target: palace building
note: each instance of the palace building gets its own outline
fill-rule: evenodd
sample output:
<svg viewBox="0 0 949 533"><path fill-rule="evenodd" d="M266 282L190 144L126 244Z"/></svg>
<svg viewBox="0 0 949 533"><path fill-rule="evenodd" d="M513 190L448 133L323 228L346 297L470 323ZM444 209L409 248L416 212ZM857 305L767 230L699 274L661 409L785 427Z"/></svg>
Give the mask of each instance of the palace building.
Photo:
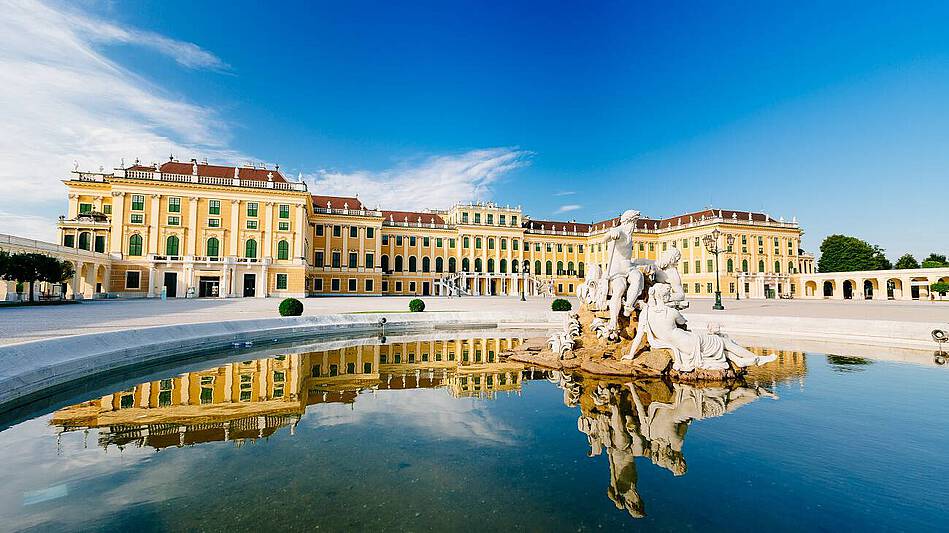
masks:
<svg viewBox="0 0 949 533"><path fill-rule="evenodd" d="M75 171L65 182L69 198L68 212L58 223L61 247L93 252L109 258L108 264L80 265L70 290L77 297L239 297L349 295L460 295L573 294L591 266L608 262L606 236L619 217L594 223L533 219L519 208L489 203L457 204L446 210L390 211L364 206L357 197L323 196L309 191L304 183L289 181L277 167L212 165L194 160L184 163L172 159L160 165L135 165L108 173ZM689 297L710 297L715 291L715 256L707 251L701 239L715 229L721 231L719 265L722 297L760 298L795 295L800 292L798 274L813 272L813 257L800 251L801 229L797 221L776 220L764 213L709 209L666 218L640 218L633 252L637 257L654 259L673 246L682 253L679 267ZM735 238L730 249L726 244L729 235Z"/></svg>

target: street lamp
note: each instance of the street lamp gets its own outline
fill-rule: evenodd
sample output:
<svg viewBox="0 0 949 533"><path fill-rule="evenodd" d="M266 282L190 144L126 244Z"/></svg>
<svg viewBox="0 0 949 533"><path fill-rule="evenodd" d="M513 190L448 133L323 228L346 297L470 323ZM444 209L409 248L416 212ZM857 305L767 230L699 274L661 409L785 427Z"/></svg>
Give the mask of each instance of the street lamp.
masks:
<svg viewBox="0 0 949 533"><path fill-rule="evenodd" d="M522 264L521 272L522 276L522 282L521 301L526 301L526 292L527 270L529 267L529 261L525 259Z"/></svg>
<svg viewBox="0 0 949 533"><path fill-rule="evenodd" d="M719 279L719 264L718 255L724 251L719 248L719 240L721 233L717 228L710 233L706 235L703 239L704 244L708 252L715 256L716 291L715 292L715 303L712 310L725 310L721 300L720 284ZM734 236L730 234L726 236L726 241L729 249L734 245Z"/></svg>

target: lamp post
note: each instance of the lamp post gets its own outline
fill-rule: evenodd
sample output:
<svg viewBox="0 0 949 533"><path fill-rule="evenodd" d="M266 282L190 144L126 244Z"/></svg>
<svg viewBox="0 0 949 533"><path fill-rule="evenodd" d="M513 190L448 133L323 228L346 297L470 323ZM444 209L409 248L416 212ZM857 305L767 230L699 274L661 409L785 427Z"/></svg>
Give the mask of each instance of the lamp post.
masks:
<svg viewBox="0 0 949 533"><path fill-rule="evenodd" d="M715 256L716 291L715 292L715 303L712 310L725 310L721 298L719 275L719 265L718 256L723 251L719 246L719 239L722 234L717 228L702 238L707 251ZM730 234L726 236L726 241L729 248L734 244L734 236Z"/></svg>
<svg viewBox="0 0 949 533"><path fill-rule="evenodd" d="M529 261L525 259L522 264L521 273L522 280L521 301L526 301L526 290L527 270L529 266Z"/></svg>

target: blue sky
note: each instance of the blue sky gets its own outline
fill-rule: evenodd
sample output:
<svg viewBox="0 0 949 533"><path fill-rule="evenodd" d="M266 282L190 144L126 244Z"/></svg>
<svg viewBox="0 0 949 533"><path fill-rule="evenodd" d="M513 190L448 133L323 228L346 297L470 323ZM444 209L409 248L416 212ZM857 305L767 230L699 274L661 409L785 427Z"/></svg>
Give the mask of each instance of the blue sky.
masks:
<svg viewBox="0 0 949 533"><path fill-rule="evenodd" d="M66 207L60 180L77 161L82 168L112 167L124 160L159 161L172 151L182 160L205 157L219 162L263 161L308 180L314 193L357 194L369 204L402 209L445 207L457 200L480 199L522 205L533 217L595 221L634 207L649 216L668 216L709 206L765 211L775 217L798 218L806 231L805 247L814 252L825 235L845 232L884 246L892 260L902 253L947 252L949 216L945 198L949 127L949 4L805 3L582 3L346 2L227 2L43 3L23 0L4 7L10 30L0 37L0 115L7 117L8 137L0 140L0 180L21 194L0 198L0 231L52 239L51 223Z"/></svg>

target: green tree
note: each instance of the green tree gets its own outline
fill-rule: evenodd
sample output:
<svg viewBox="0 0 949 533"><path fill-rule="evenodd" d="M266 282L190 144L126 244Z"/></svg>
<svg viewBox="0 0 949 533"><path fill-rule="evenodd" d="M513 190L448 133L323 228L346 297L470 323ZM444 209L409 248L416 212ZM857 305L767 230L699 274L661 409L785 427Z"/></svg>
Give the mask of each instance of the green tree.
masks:
<svg viewBox="0 0 949 533"><path fill-rule="evenodd" d="M949 266L949 262L947 262L946 255L931 253L922 263L921 268L937 268Z"/></svg>
<svg viewBox="0 0 949 533"><path fill-rule="evenodd" d="M0 279L6 279L6 274L9 267L10 256L9 252L4 250L0 250Z"/></svg>
<svg viewBox="0 0 949 533"><path fill-rule="evenodd" d="M883 249L855 237L837 234L826 237L820 246L821 256L818 262L818 268L820 272L837 272L890 269L892 265L885 257Z"/></svg>
<svg viewBox="0 0 949 533"><path fill-rule="evenodd" d="M941 296L945 296L948 291L949 293L949 283L943 282L939 282L931 284L930 288L931 292L935 293L939 293Z"/></svg>
<svg viewBox="0 0 949 533"><path fill-rule="evenodd" d="M898 269L915 269L920 268L919 262L915 259L913 255L906 253L899 258L896 263L895 268Z"/></svg>
<svg viewBox="0 0 949 533"><path fill-rule="evenodd" d="M15 253L7 256L1 263L5 265L0 275L2 279L29 284L29 301L34 301L34 289L36 281L44 281L52 283L60 283L71 277L74 272L72 265L68 262L38 253Z"/></svg>

